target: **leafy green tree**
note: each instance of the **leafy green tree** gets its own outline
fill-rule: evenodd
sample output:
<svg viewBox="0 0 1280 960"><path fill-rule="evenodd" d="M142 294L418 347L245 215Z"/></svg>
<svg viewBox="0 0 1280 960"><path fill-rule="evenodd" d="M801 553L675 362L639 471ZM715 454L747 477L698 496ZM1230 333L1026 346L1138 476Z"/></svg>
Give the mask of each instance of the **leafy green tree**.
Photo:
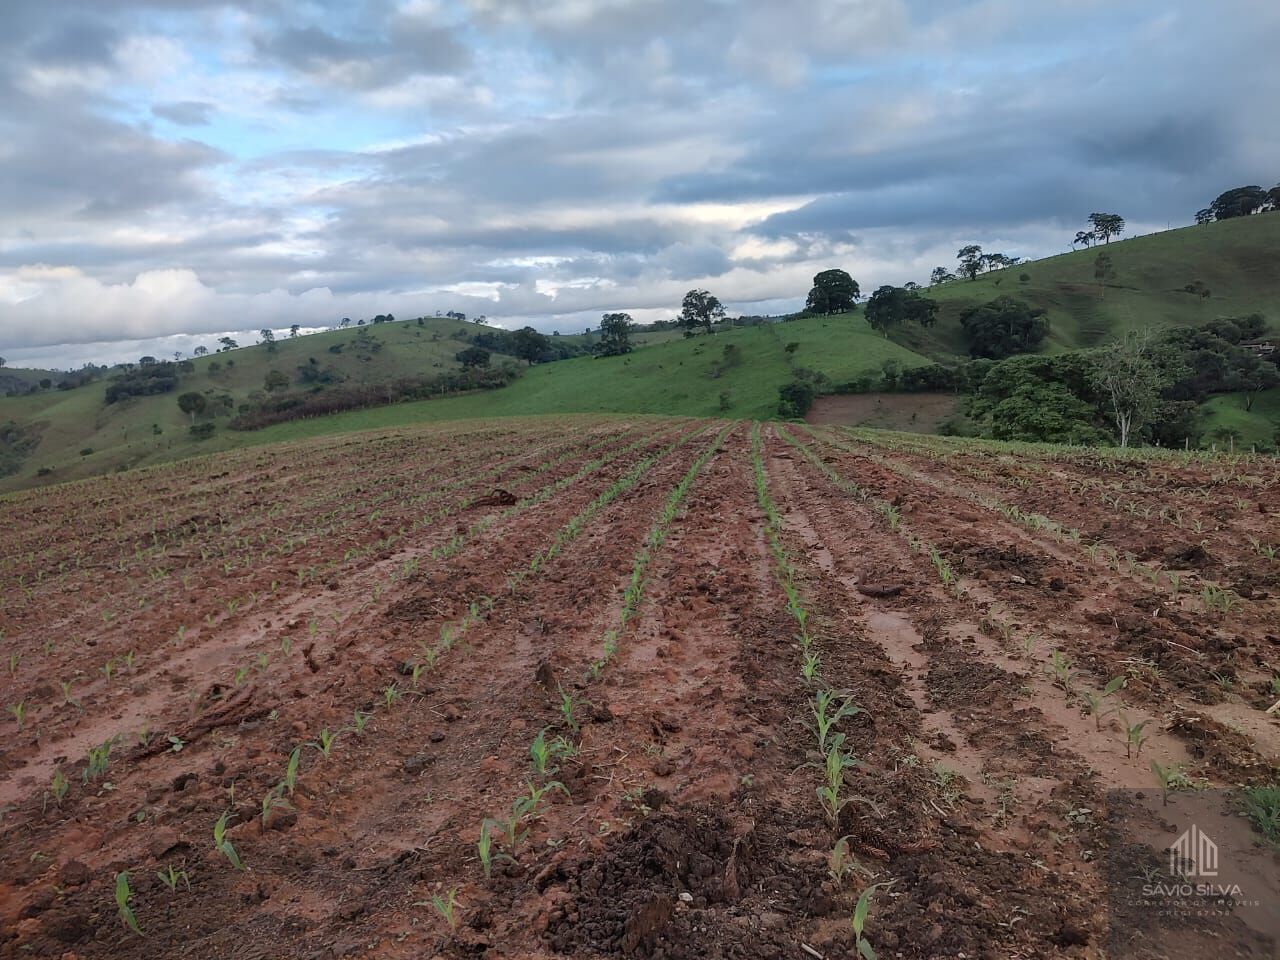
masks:
<svg viewBox="0 0 1280 960"><path fill-rule="evenodd" d="M1268 200L1268 192L1257 185L1248 185L1231 189L1220 194L1210 205L1209 210L1216 221L1252 215L1266 209Z"/></svg>
<svg viewBox="0 0 1280 960"><path fill-rule="evenodd" d="M627 354L632 351L631 332L634 323L628 313L608 313L603 315L600 327L601 337L595 351L602 356L615 356Z"/></svg>
<svg viewBox="0 0 1280 960"><path fill-rule="evenodd" d="M1203 225L1214 221L1214 217L1213 210L1210 208L1203 208L1195 214L1194 218L1197 225Z"/></svg>
<svg viewBox="0 0 1280 960"><path fill-rule="evenodd" d="M1124 448L1141 428L1155 416L1162 406L1163 391L1170 383L1162 366L1157 339L1150 331L1131 332L1122 339L1094 353L1091 380L1105 399L1115 426L1120 446Z"/></svg>
<svg viewBox="0 0 1280 960"><path fill-rule="evenodd" d="M1251 351L1237 347L1230 352L1230 365L1225 378L1225 385L1232 391L1245 393L1245 410L1250 412L1259 392L1280 385L1280 368Z"/></svg>
<svg viewBox="0 0 1280 960"><path fill-rule="evenodd" d="M983 433L995 439L1035 442L1076 443L1105 443L1110 438L1098 424L1099 415L1089 377L1091 366L1081 353L1052 356L1018 356L992 364L982 360L971 363L977 382L965 407L968 415L983 426Z"/></svg>
<svg viewBox="0 0 1280 960"><path fill-rule="evenodd" d="M472 346L458 352L454 359L466 368L487 368L490 364L491 355L489 350L476 346Z"/></svg>
<svg viewBox="0 0 1280 960"><path fill-rule="evenodd" d="M939 285L951 281L955 279L955 275L942 266L938 266L931 271L930 280L930 286Z"/></svg>
<svg viewBox="0 0 1280 960"><path fill-rule="evenodd" d="M1125 220L1117 214L1111 213L1092 213L1088 219L1092 226L1094 235L1108 244L1112 236L1118 236L1123 232L1125 225Z"/></svg>
<svg viewBox="0 0 1280 960"><path fill-rule="evenodd" d="M7 361L2 357L0 357L0 368L3 368L6 364Z"/></svg>
<svg viewBox="0 0 1280 960"><path fill-rule="evenodd" d="M229 336L220 337L218 342L222 345L222 349L226 351L237 349L239 345L234 339Z"/></svg>
<svg viewBox="0 0 1280 960"><path fill-rule="evenodd" d="M1097 235L1092 231L1078 231L1072 242L1073 249L1077 245L1083 245L1087 250L1097 239Z"/></svg>
<svg viewBox="0 0 1280 960"><path fill-rule="evenodd" d="M270 329L265 328L260 331L261 342L266 345L268 352L273 353L276 351L277 347L273 331Z"/></svg>
<svg viewBox="0 0 1280 960"><path fill-rule="evenodd" d="M264 387L267 392L274 392L278 390L287 388L291 382L288 376L279 370L273 369L268 371L264 379Z"/></svg>
<svg viewBox="0 0 1280 960"><path fill-rule="evenodd" d="M956 256L959 263L959 271L961 275L967 277L970 281L974 280L983 268L983 258L982 249L979 245L972 244L961 247Z"/></svg>
<svg viewBox="0 0 1280 960"><path fill-rule="evenodd" d="M177 396L177 402L181 411L189 415L193 426L197 415L203 414L207 406L207 398L200 392L187 392Z"/></svg>
<svg viewBox="0 0 1280 960"><path fill-rule="evenodd" d="M705 290L696 289L688 291L683 300L679 323L691 333L701 327L706 334L712 333L712 324L725 316L725 312L720 300Z"/></svg>
<svg viewBox="0 0 1280 960"><path fill-rule="evenodd" d="M538 332L532 327L527 326L516 331L512 335L512 343L514 352L517 357L524 359L531 367L550 347L549 338Z"/></svg>
<svg viewBox="0 0 1280 960"><path fill-rule="evenodd" d="M1198 297L1202 300L1208 299L1211 294L1210 288L1201 280L1197 279L1185 285L1183 290L1188 293Z"/></svg>
<svg viewBox="0 0 1280 960"><path fill-rule="evenodd" d="M290 326L289 331L290 338L297 338L299 335L300 325L295 323Z"/></svg>
<svg viewBox="0 0 1280 960"><path fill-rule="evenodd" d="M197 346L193 351L193 355L197 357L201 357L207 355L208 351L208 348L203 346Z"/></svg>
<svg viewBox="0 0 1280 960"><path fill-rule="evenodd" d="M936 321L938 306L936 302L921 295L917 291L889 285L885 285L878 288L867 301L865 312L867 321L872 327L886 333L891 326L916 323L922 326L932 326Z"/></svg>
<svg viewBox="0 0 1280 960"><path fill-rule="evenodd" d="M1025 302L1006 295L984 304L967 309L961 315L961 324L969 342L971 356L999 359L1018 353L1030 352L1037 349L1048 332L1049 324L1044 308L1033 308Z"/></svg>
<svg viewBox="0 0 1280 960"><path fill-rule="evenodd" d="M810 312L827 315L852 311L860 295L860 286L846 271L839 269L829 269L816 274L813 279L813 286L808 295L805 308Z"/></svg>
<svg viewBox="0 0 1280 960"><path fill-rule="evenodd" d="M788 419L794 419L803 418L811 407L816 395L816 390L814 384L808 380L799 378L786 384L779 388L779 399L778 412L781 417Z"/></svg>

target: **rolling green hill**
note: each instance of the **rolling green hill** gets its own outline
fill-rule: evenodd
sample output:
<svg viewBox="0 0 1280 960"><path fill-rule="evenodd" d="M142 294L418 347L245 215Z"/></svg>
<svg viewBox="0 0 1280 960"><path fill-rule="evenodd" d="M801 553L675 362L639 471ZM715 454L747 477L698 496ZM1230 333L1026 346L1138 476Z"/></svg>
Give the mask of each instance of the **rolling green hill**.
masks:
<svg viewBox="0 0 1280 960"><path fill-rule="evenodd" d="M222 419L212 440L195 440L188 434L189 418L177 408L176 396L187 391L229 393L237 404L261 388L270 369L294 376L301 365L333 368L351 381L372 384L397 376L431 373L457 367L454 356L463 344L452 335L482 329L476 324L431 318L364 327L382 346L376 353L355 349L357 330L349 329L278 341L274 354L259 345L199 358L174 392L104 403L106 384L98 382L67 391L54 390L0 401L0 422L34 426L40 439L17 473L0 479L0 490L64 480L275 439L426 420L567 412L637 412L767 418L777 409L778 387L793 378L792 366L815 369L840 382L877 369L891 357L907 367L928 361L871 330L859 315L843 315L746 328L723 329L713 336L686 339L671 330L640 336L640 348L626 357L573 359L528 367L521 378L504 389L375 408L290 423L260 431L232 432ZM494 362L516 363L515 359L495 357ZM794 341L794 354L784 350Z"/></svg>
<svg viewBox="0 0 1280 960"><path fill-rule="evenodd" d="M930 288L926 294L940 304L939 322L931 331L910 330L895 334L896 339L915 350L940 357L965 355L966 350L958 317L966 308L1008 294L1047 310L1050 322L1049 351L1095 346L1133 329L1173 324L1190 325L1220 317L1263 313L1275 331L1280 325L1280 214L1264 214L1172 230L1034 261L986 274L973 281L958 280ZM1103 289L1094 281L1094 263L1099 251L1110 254L1116 275ZM1183 291L1194 280L1202 280L1212 293L1206 300Z"/></svg>

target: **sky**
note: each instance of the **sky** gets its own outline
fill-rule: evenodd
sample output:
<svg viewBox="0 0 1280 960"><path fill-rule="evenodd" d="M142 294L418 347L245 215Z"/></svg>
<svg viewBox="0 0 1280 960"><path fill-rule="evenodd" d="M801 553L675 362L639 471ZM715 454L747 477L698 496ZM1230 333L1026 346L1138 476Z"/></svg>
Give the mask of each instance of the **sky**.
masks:
<svg viewBox="0 0 1280 960"><path fill-rule="evenodd" d="M455 309L504 325L577 332L618 309L641 321L672 317L688 288L709 288L735 313L778 312L800 306L816 272L841 266L868 292L883 283L922 282L966 243L1029 258L1063 251L1091 211L1120 212L1133 235L1185 224L1223 188L1280 180L1279 5L1272 0L812 0L798 3L709 0L55 0L0 0L0 353L11 366L69 367L175 353L265 327L315 329L388 311L401 319Z"/></svg>

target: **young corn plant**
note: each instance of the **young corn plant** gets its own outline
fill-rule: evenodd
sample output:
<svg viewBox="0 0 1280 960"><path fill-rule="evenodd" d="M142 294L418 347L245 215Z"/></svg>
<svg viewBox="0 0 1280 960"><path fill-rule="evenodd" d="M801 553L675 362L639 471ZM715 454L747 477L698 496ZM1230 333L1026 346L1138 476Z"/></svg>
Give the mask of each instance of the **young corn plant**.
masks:
<svg viewBox="0 0 1280 960"><path fill-rule="evenodd" d="M566 724L575 734L579 732L580 726L576 716L577 708L581 705L580 701L576 700L571 693L566 692L562 687L558 687L560 715Z"/></svg>
<svg viewBox="0 0 1280 960"><path fill-rule="evenodd" d="M851 921L851 927L854 934L857 954L864 960L877 960L877 955L870 941L866 935L866 927L872 900L878 891L890 887L894 881L883 881L869 886L861 893L855 906Z"/></svg>
<svg viewBox="0 0 1280 960"><path fill-rule="evenodd" d="M130 903L133 898L133 894L129 882L129 876L127 871L123 871L116 874L115 883L115 898L119 916L123 924L131 931L140 936L142 932Z"/></svg>
<svg viewBox="0 0 1280 960"><path fill-rule="evenodd" d="M1162 804L1167 806L1170 794L1182 791L1193 790L1203 785L1203 782L1197 782L1186 773L1183 765L1178 763L1172 763L1168 765L1161 765L1157 760L1152 759L1150 765L1162 794Z"/></svg>
<svg viewBox="0 0 1280 960"><path fill-rule="evenodd" d="M293 795L296 787L300 764L302 750L302 746L297 746L290 754L287 764L283 785L291 797Z"/></svg>
<svg viewBox="0 0 1280 960"><path fill-rule="evenodd" d="M283 810L292 809L292 805L284 796L285 785L281 783L270 789L263 797L261 804L261 825L264 830L268 829L273 815L276 810Z"/></svg>
<svg viewBox="0 0 1280 960"><path fill-rule="evenodd" d="M24 700L8 706L8 710L13 716L20 732L24 729L27 714L26 701Z"/></svg>
<svg viewBox="0 0 1280 960"><path fill-rule="evenodd" d="M828 742L836 725L842 720L864 712L859 706L855 705L847 695L842 695L826 687L816 693L811 704L811 709L814 719L814 730L820 752L826 754L828 747Z"/></svg>
<svg viewBox="0 0 1280 960"><path fill-rule="evenodd" d="M431 904L433 908L445 921L451 931L456 931L459 923L458 910L457 887L453 887L447 891L444 896L437 894L432 896Z"/></svg>
<svg viewBox="0 0 1280 960"><path fill-rule="evenodd" d="M494 851L494 841L493 828L503 830L505 825L495 820L486 818L482 823L479 841L477 843L477 850L482 866L485 879L491 879L492 866L495 861L502 860L512 861L513 857Z"/></svg>
<svg viewBox="0 0 1280 960"><path fill-rule="evenodd" d="M1115 710L1107 705L1107 701L1125 684L1127 678L1122 675L1109 681L1100 692L1087 690L1081 691L1081 696L1090 714L1095 718L1095 728L1100 731L1102 718Z"/></svg>
<svg viewBox="0 0 1280 960"><path fill-rule="evenodd" d="M1119 714L1126 739L1126 758L1132 758L1135 753L1140 756L1142 747L1148 738L1143 734L1143 730L1150 721L1146 720L1132 725L1122 710Z"/></svg>
<svg viewBox="0 0 1280 960"><path fill-rule="evenodd" d="M1056 650L1050 654L1050 663L1046 669L1054 677L1054 683L1069 694L1074 692L1075 684L1078 674L1068 657L1062 651Z"/></svg>
<svg viewBox="0 0 1280 960"><path fill-rule="evenodd" d="M188 873L184 870L179 870L170 863L165 870L157 873L157 876L171 893L175 893L180 882L184 884L188 892L192 891Z"/></svg>
<svg viewBox="0 0 1280 960"><path fill-rule="evenodd" d="M834 734L821 766L825 782L816 789L823 811L834 826L838 821L839 814L850 799L841 797L845 771L858 765L858 762L851 752L844 750L844 734Z"/></svg>
<svg viewBox="0 0 1280 960"><path fill-rule="evenodd" d="M55 770L50 785L45 797L44 806L45 810L51 797L56 806L60 809L63 801L69 789L69 780L62 774L61 770Z"/></svg>
<svg viewBox="0 0 1280 960"><path fill-rule="evenodd" d="M319 735L318 741L310 744L320 750L326 759L330 758L337 735L324 728Z"/></svg>
<svg viewBox="0 0 1280 960"><path fill-rule="evenodd" d="M243 871L244 867L233 845L226 837L226 832L231 815L230 811L225 811L214 825L213 832L214 845L216 851L226 857L235 869Z"/></svg>

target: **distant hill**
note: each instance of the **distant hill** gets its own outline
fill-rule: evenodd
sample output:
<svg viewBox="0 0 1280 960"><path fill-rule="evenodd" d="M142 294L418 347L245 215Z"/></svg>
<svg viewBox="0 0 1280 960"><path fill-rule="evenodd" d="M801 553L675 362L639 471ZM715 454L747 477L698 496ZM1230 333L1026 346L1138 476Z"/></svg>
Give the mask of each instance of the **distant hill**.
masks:
<svg viewBox="0 0 1280 960"><path fill-rule="evenodd" d="M1129 330L1150 326L1189 325L1220 317L1262 313L1276 332L1280 324L1280 212L1237 218L1128 239L1022 264L984 275L973 281L957 280L929 288L926 294L940 304L939 322L932 331L906 330L894 337L915 350L943 358L967 353L958 317L966 308L1008 294L1047 310L1051 327L1047 351L1096 346ZM1116 275L1103 289L1094 281L1094 264L1099 251L1111 255ZM1211 292L1207 299L1185 292L1184 287L1199 279Z"/></svg>
<svg viewBox="0 0 1280 960"><path fill-rule="evenodd" d="M420 420L567 412L636 412L702 416L769 417L776 412L779 387L793 378L796 367L818 370L837 382L879 369L888 358L905 365L921 365L928 360L872 331L859 314L849 314L743 328L722 328L714 336L684 339L678 330L642 334L633 354L609 358L583 357L524 368L522 377L504 389L368 409L247 432L229 430L223 417L211 439L197 440L189 435L190 418L178 408L177 396L188 391L230 394L236 406L263 388L267 373L275 369L295 380L300 367L331 368L350 382L374 384L401 376L426 375L459 367L454 356L466 344L459 339L487 329L477 324L434 317L362 327L381 345L375 352L355 348L359 330L352 328L278 341L274 354L261 344L197 358L175 391L105 403L107 380L65 391L49 390L21 397L0 399L0 425L11 423L26 428L21 468L0 479L0 490L71 479L276 439ZM514 358L495 355L492 362L518 364ZM569 343L583 343L583 334L560 338Z"/></svg>

